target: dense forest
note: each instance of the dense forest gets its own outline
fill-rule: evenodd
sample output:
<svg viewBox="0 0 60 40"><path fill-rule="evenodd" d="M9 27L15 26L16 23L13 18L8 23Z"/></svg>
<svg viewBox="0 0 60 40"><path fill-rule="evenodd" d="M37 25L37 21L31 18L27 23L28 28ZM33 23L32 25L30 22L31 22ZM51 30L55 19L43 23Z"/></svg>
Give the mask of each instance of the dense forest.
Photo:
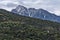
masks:
<svg viewBox="0 0 60 40"><path fill-rule="evenodd" d="M13 13L10 12L3 9L0 9L0 40L60 40L60 23L50 21L39 19L32 18L23 16Z"/></svg>

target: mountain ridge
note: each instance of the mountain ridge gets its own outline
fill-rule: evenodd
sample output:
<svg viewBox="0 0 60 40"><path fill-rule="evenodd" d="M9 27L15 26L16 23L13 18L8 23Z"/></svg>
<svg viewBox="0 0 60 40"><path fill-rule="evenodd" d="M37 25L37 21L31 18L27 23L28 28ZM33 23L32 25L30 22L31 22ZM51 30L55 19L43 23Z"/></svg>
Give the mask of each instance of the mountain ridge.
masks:
<svg viewBox="0 0 60 40"><path fill-rule="evenodd" d="M7 11L3 9L1 9L0 12L0 40L60 40L60 23L55 22L46 20L39 19L30 17L24 16L14 13Z"/></svg>
<svg viewBox="0 0 60 40"><path fill-rule="evenodd" d="M29 8L27 8L23 6L20 5L18 6L10 12L16 13L20 15L27 16L40 19L53 21L60 22L60 16L58 16L47 11L48 10L41 9Z"/></svg>

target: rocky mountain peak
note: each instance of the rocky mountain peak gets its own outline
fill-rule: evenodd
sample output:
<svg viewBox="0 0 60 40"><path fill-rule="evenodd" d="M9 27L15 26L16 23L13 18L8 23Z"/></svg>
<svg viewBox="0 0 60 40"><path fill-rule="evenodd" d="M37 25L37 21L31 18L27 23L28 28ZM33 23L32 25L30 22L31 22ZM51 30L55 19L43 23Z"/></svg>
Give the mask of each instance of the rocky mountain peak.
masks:
<svg viewBox="0 0 60 40"><path fill-rule="evenodd" d="M46 20L55 21L59 22L60 18L60 17L57 17L57 15L51 13L46 10L42 9L29 8L24 7L24 6L19 5L14 9L11 11L14 13L16 13L20 15L27 16L40 19Z"/></svg>

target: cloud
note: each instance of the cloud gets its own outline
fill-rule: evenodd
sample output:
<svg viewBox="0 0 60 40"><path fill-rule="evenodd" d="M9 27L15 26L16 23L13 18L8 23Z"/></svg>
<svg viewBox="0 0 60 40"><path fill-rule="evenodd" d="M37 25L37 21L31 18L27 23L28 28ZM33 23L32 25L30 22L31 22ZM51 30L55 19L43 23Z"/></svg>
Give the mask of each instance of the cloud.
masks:
<svg viewBox="0 0 60 40"><path fill-rule="evenodd" d="M10 3L9 3L5 6L10 7L14 7L18 4Z"/></svg>
<svg viewBox="0 0 60 40"><path fill-rule="evenodd" d="M55 15L60 15L60 0L0 0L0 8L2 8L10 11L10 10L14 8L18 5L22 5L29 8L29 7L36 8L42 8L49 11L50 12L57 14Z"/></svg>

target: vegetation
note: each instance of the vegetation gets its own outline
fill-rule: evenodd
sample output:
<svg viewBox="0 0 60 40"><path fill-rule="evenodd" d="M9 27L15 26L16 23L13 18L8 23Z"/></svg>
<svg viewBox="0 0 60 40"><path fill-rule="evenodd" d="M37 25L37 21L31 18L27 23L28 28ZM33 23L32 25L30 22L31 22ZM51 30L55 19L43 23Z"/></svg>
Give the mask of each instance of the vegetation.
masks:
<svg viewBox="0 0 60 40"><path fill-rule="evenodd" d="M7 11L2 9L0 9L0 40L60 40L60 23L58 23L50 21L38 19L32 18L27 17L23 16L13 13Z"/></svg>

